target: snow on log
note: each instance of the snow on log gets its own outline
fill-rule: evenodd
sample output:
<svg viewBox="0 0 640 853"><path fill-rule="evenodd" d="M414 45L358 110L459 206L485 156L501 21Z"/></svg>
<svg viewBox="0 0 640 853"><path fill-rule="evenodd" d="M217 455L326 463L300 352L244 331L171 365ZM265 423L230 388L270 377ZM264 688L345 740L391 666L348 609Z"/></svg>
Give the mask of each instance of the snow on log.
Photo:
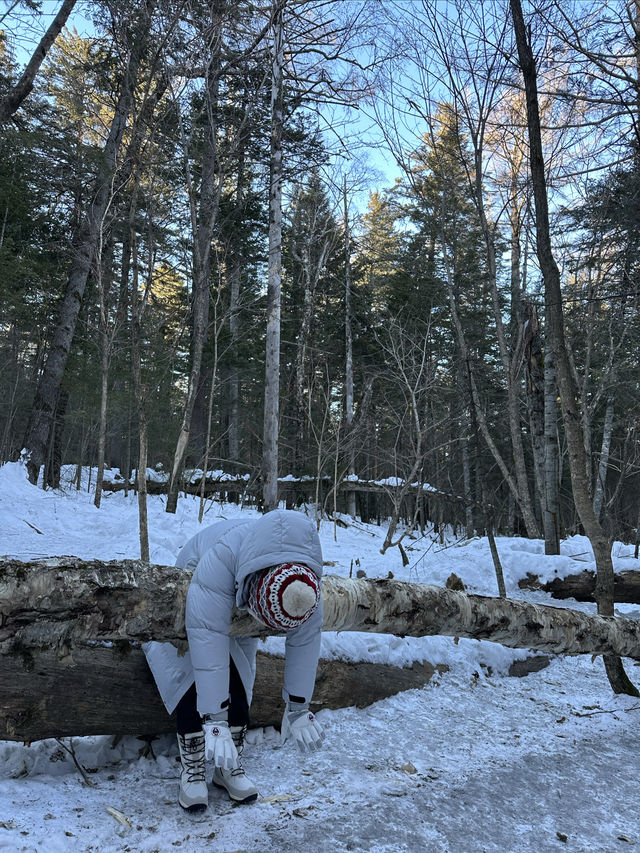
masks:
<svg viewBox="0 0 640 853"><path fill-rule="evenodd" d="M595 601L596 574L588 569L584 571L561 578L557 577L549 581L543 582L538 576L528 573L526 578L520 579L519 584L520 588L540 589L550 594L554 598L564 600L570 598L580 601ZM640 604L640 572L629 570L614 574L614 601L635 604Z"/></svg>

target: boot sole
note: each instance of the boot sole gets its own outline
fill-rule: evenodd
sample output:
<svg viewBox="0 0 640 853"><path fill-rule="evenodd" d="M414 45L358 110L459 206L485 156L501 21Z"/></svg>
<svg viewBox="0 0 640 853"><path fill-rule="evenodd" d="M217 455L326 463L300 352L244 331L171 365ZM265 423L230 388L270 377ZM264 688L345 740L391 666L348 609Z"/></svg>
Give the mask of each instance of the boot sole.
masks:
<svg viewBox="0 0 640 853"><path fill-rule="evenodd" d="M202 803L198 803L186 806L179 802L180 807L185 811L189 813L194 814L204 812L207 808L207 804Z"/></svg>
<svg viewBox="0 0 640 853"><path fill-rule="evenodd" d="M224 791L228 794L229 798L236 802L240 804L248 804L256 801L258 797L258 793L251 794L244 798L240 798L235 796L231 794L225 786L213 781L212 784L217 788Z"/></svg>

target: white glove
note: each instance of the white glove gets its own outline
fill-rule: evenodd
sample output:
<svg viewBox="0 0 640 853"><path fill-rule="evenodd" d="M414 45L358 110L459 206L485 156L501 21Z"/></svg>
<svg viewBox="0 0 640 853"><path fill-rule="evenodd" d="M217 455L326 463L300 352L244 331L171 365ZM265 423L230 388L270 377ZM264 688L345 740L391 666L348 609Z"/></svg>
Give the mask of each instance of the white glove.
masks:
<svg viewBox="0 0 640 853"><path fill-rule="evenodd" d="M203 727L205 735L205 760L213 761L214 765L230 771L237 767L239 762L237 750L232 738L228 722L211 720L204 716L203 721Z"/></svg>
<svg viewBox="0 0 640 853"><path fill-rule="evenodd" d="M313 713L309 709L309 703L302 704L289 702L286 707L281 726L281 736L283 745L290 738L294 738L299 749L304 753L310 753L320 748L324 739L323 729Z"/></svg>

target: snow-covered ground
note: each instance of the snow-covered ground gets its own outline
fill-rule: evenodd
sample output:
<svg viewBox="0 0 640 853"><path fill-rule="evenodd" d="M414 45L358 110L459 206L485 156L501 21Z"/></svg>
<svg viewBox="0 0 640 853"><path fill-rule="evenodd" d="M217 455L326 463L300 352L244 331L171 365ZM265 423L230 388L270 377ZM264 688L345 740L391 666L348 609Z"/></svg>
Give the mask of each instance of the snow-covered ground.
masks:
<svg viewBox="0 0 640 853"><path fill-rule="evenodd" d="M213 787L208 811L197 818L183 813L176 802L178 768L175 738L161 737L152 744L156 759L139 756L143 742L127 737L114 746L109 736L69 740L92 785L86 785L67 751L53 739L26 746L0 740L0 851L181 851L317 853L423 851L465 853L488 851L624 851L640 843L638 793L640 700L612 694L600 661L586 656L553 660L550 667L521 679L506 675L510 662L527 654L484 642L434 638L417 639L347 632L323 635L322 656L408 665L417 660L449 664L450 670L425 686L363 708L319 712L327 733L326 747L312 758L303 758L290 746L281 747L275 730L253 730L245 755L244 767L260 787L260 800L250 806L234 806ZM28 484L24 468L18 463L0 467L0 553L28 559L57 554L107 559L139 556L135 497L105 493L100 511L93 506L93 494L64 485L62 490L45 492ZM404 541L411 564L403 569L397 548L380 555L384 528L356 523L344 529L324 520L320 532L327 572L346 576L360 568L370 577L387 577L440 584L454 571L474 593L497 594L487 540L440 543L435 534ZM498 538L509 596L544 602L544 594L520 591L516 581L528 571L551 578L586 568L593 562L587 540L576 536L563 544L562 557L544 557L542 542ZM149 520L152 562L172 564L181 545L197 530L198 499L182 498L175 515L164 514L164 498L150 497ZM203 523L256 511L210 502ZM615 544L616 569L640 569L630 546ZM269 639L266 648L281 652L282 640ZM640 683L640 671L627 661L628 674ZM638 615L636 607L620 606L620 612ZM569 604L589 611L592 605Z"/></svg>

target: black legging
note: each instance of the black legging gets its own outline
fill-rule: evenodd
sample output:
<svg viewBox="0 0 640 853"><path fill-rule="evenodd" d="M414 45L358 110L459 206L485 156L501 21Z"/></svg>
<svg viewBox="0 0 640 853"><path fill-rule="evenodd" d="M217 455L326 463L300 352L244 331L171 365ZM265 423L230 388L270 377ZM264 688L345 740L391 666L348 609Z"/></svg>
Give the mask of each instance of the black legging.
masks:
<svg viewBox="0 0 640 853"><path fill-rule="evenodd" d="M228 714L228 721L230 726L248 726L250 720L247 699L243 684L233 661L230 657L230 677L229 692L230 698ZM201 730L202 726L201 718L197 709L197 694L194 682L180 700L176 708L178 734L183 735Z"/></svg>

